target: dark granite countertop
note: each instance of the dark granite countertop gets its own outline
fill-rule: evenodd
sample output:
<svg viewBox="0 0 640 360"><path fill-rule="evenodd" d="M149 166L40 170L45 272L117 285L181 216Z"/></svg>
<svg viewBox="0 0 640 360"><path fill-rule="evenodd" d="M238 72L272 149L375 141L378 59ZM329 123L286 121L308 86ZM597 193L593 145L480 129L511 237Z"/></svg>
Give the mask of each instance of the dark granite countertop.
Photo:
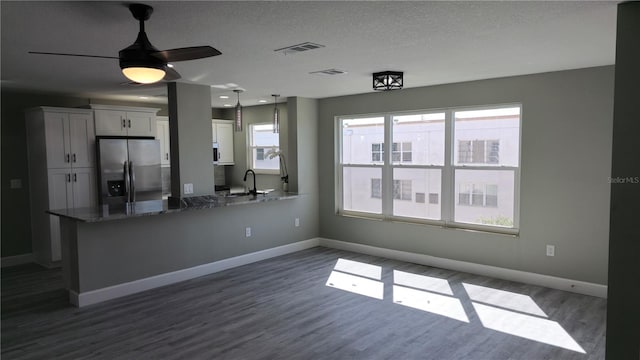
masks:
<svg viewBox="0 0 640 360"><path fill-rule="evenodd" d="M290 192L274 191L267 194L250 195L229 197L212 195L200 196L185 198L181 199L180 204L175 205L170 203L166 200L157 200L136 202L134 206L111 206L105 205L96 207L53 210L46 211L50 214L70 219L81 222L98 222L125 219L146 216L150 216L194 210L216 208L239 205L245 205L270 201L274 201L297 198L299 194Z"/></svg>

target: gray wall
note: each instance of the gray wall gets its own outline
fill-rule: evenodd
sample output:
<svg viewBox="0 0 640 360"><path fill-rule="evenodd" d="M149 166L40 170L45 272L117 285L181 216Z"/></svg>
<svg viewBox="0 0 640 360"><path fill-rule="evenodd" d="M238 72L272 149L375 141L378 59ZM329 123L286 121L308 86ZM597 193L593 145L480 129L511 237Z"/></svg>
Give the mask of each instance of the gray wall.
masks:
<svg viewBox="0 0 640 360"><path fill-rule="evenodd" d="M206 85L201 85L173 82L168 84L171 164L171 196L177 198L197 196L214 194L214 175L211 146L212 142L211 120L212 110L210 105L211 97L210 87ZM193 185L193 193L185 194L183 185L189 183Z"/></svg>
<svg viewBox="0 0 640 360"><path fill-rule="evenodd" d="M82 270L78 290L82 292L203 264L227 258L317 237L319 233L317 158L317 100L292 98L298 105L295 116L286 118L283 111L283 125L301 129L297 133L295 142L306 146L295 146L289 143L290 139L281 133L281 142L298 162L297 166L303 174L291 174L305 183L299 187L304 191L298 198L247 205L232 206L214 209L201 210L101 223L78 223L78 249ZM246 112L250 120L260 122L264 119L264 107L253 107ZM252 237L245 237L246 226L252 227ZM295 218L300 218L300 226L295 228ZM242 137L242 132L235 135Z"/></svg>
<svg viewBox="0 0 640 360"><path fill-rule="evenodd" d="M79 291L84 292L138 279L196 266L227 258L317 237L317 204L306 198L302 198L212 209L189 211L178 213L107 222L89 223L78 223L78 248L81 269ZM310 211L316 214L316 219L301 217L300 227L294 227L294 218ZM252 226L252 237L245 237L245 226Z"/></svg>
<svg viewBox="0 0 640 360"><path fill-rule="evenodd" d="M249 176L246 185L243 180L244 174L248 167L247 147L248 145L248 132L249 124L272 122L274 104L257 106L243 107L243 132L234 132L234 161L235 165L226 167L227 184L233 186L245 186L252 187L252 181ZM268 188L281 189L280 175L258 174L256 180L258 189L266 189ZM288 113L286 103L280 103L278 106L280 112L281 126L279 139L281 147L286 146L287 142ZM223 113L223 119L233 119L233 114Z"/></svg>
<svg viewBox="0 0 640 360"><path fill-rule="evenodd" d="M638 87L640 80L640 44L637 39L640 32L640 2L628 2L618 5L615 88L613 134L613 160L611 177L624 179L623 182L611 183L611 203L608 300L607 312L606 358L611 360L640 358L640 311L637 307L640 303L640 229L637 224L640 211L640 161L638 161L638 137L640 133L640 111Z"/></svg>
<svg viewBox="0 0 640 360"><path fill-rule="evenodd" d="M611 165L614 66L592 68L478 81L323 99L319 103L319 163L320 185L320 228L322 237L537 273L602 284L607 284L607 264L610 191L608 181ZM335 142L334 116L407 110L509 103L523 103L522 125L520 236L516 237L401 223L376 221L335 215ZM555 244L556 257L545 257L545 244Z"/></svg>
<svg viewBox="0 0 640 360"><path fill-rule="evenodd" d="M85 106L92 103L97 104L150 107L163 109L158 114L167 115L167 106L162 104L118 101L103 99L93 99L74 97L57 94L37 93L13 90L2 87L0 92L1 98L1 205L2 209L1 214L1 257L31 253L31 243L29 193L29 180L27 164L27 151L24 109L39 106L72 107ZM22 189L10 189L10 179L22 179Z"/></svg>

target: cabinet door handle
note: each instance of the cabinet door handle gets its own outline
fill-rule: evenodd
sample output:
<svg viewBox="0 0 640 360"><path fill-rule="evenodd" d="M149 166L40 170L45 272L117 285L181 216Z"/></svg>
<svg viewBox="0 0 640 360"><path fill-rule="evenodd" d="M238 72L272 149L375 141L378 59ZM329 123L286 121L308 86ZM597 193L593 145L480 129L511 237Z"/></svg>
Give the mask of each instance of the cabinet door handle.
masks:
<svg viewBox="0 0 640 360"><path fill-rule="evenodd" d="M125 128L126 126L126 119L124 118L122 118L122 127Z"/></svg>
<svg viewBox="0 0 640 360"><path fill-rule="evenodd" d="M76 153L74 153L73 156L73 162L76 163L77 161Z"/></svg>
<svg viewBox="0 0 640 360"><path fill-rule="evenodd" d="M77 182L77 175L75 172L73 175L73 181L76 182Z"/></svg>
<svg viewBox="0 0 640 360"><path fill-rule="evenodd" d="M169 160L169 155L170 154L166 153L166 160Z"/></svg>
<svg viewBox="0 0 640 360"><path fill-rule="evenodd" d="M131 121L132 120L128 119L128 127L131 128Z"/></svg>
<svg viewBox="0 0 640 360"><path fill-rule="evenodd" d="M69 182L70 184L71 180L71 174L66 174L67 176L67 182Z"/></svg>
<svg viewBox="0 0 640 360"><path fill-rule="evenodd" d="M70 154L67 153L66 156L66 162L70 162Z"/></svg>

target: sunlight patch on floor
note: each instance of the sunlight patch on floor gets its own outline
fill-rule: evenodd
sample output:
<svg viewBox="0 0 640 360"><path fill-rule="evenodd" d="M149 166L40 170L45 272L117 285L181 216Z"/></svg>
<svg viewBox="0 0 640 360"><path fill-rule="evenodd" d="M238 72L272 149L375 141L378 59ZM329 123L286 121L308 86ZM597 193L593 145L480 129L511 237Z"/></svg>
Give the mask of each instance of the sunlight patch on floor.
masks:
<svg viewBox="0 0 640 360"><path fill-rule="evenodd" d="M453 292L447 280L423 275L414 274L398 270L394 270L393 273L394 284L430 291L453 296Z"/></svg>
<svg viewBox="0 0 640 360"><path fill-rule="evenodd" d="M348 274L337 271L333 271L326 283L327 286L374 298L382 300L384 291L384 285L382 282L373 280L358 276Z"/></svg>
<svg viewBox="0 0 640 360"><path fill-rule="evenodd" d="M455 296L452 288L446 279L393 270L393 303L466 323L471 323L462 303L468 304L469 300L484 328L585 354L585 351L558 322L547 319L547 315L530 296L513 292L477 285L462 283L467 296ZM327 281L326 286L377 299L383 300L385 284L382 280L382 267L375 265L339 258Z"/></svg>
<svg viewBox="0 0 640 360"><path fill-rule="evenodd" d="M394 285L393 288L393 302L405 306L450 318L468 323L469 320L459 299L452 297L415 289Z"/></svg>
<svg viewBox="0 0 640 360"><path fill-rule="evenodd" d="M556 322L550 320L510 311L478 303L472 302L474 308L484 327L489 329L551 345L582 353L585 353L584 349Z"/></svg>
<svg viewBox="0 0 640 360"><path fill-rule="evenodd" d="M339 258L334 268L336 270L347 273L357 275L374 279L381 280L382 268L378 266L356 261Z"/></svg>
<svg viewBox="0 0 640 360"><path fill-rule="evenodd" d="M517 311L543 317L548 317L544 311L540 308L530 296L482 286L463 283L465 289L471 300L499 307Z"/></svg>

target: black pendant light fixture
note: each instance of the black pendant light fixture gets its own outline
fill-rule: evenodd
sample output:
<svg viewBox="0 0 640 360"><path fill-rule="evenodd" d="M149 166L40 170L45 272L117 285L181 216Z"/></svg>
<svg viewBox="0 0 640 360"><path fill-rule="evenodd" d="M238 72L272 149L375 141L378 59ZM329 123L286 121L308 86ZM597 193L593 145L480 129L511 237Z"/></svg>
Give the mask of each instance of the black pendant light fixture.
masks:
<svg viewBox="0 0 640 360"><path fill-rule="evenodd" d="M274 103L273 122L273 132L275 133L279 133L280 123L279 108L278 110L277 103L277 98L280 96L277 94L275 94L271 96L275 97L274 98Z"/></svg>
<svg viewBox="0 0 640 360"><path fill-rule="evenodd" d="M239 89L232 90L237 94L237 103L235 107L235 131L237 132L241 132L243 127L242 116L242 107L239 100L239 94L243 91Z"/></svg>
<svg viewBox="0 0 640 360"><path fill-rule="evenodd" d="M403 88L403 72L393 71L386 71L382 72L373 73L373 90L381 91L398 90Z"/></svg>

